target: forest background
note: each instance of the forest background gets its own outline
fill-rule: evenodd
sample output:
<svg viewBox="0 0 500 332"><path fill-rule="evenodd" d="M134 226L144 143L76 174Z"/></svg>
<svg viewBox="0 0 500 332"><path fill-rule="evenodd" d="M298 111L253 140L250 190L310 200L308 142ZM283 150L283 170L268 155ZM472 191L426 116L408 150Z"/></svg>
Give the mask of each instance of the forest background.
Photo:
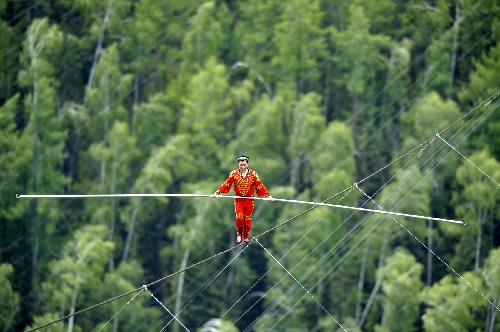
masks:
<svg viewBox="0 0 500 332"><path fill-rule="evenodd" d="M207 322L220 319L220 331L452 331L500 331L500 163L500 118L498 93L500 78L500 0L351 0L228 0L224 1L132 0L1 0L0 5L0 259L0 331L24 330L45 324L160 279L234 246L234 215L232 199L172 197L18 199L16 194L212 194L236 165L236 157L244 153L274 197L355 206L466 221L467 225L322 207L293 218L311 206L278 202L255 201L253 237L281 224L246 247L233 250L157 284L143 292L113 301L42 329L48 331L124 331L208 331ZM179 316L174 321L166 309Z"/></svg>

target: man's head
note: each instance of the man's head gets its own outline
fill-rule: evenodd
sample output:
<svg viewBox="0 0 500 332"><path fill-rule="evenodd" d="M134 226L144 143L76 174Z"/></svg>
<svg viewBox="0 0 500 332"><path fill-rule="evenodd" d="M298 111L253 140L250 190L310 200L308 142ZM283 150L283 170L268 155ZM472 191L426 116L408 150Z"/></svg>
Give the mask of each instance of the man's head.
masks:
<svg viewBox="0 0 500 332"><path fill-rule="evenodd" d="M248 166L249 157L244 155L242 155L237 159L238 163L238 166L240 170L240 171L244 171Z"/></svg>

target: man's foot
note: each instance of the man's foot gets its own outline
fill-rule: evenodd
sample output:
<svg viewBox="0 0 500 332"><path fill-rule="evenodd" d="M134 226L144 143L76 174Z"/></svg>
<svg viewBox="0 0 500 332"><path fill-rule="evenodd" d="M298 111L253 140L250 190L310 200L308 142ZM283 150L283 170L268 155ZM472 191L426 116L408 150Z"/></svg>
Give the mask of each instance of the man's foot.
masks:
<svg viewBox="0 0 500 332"><path fill-rule="evenodd" d="M236 241L237 243L241 243L242 242L242 238L241 234L237 234Z"/></svg>
<svg viewBox="0 0 500 332"><path fill-rule="evenodd" d="M244 241L245 243L249 243L250 242L249 235L250 232L246 229L245 228L243 233Z"/></svg>

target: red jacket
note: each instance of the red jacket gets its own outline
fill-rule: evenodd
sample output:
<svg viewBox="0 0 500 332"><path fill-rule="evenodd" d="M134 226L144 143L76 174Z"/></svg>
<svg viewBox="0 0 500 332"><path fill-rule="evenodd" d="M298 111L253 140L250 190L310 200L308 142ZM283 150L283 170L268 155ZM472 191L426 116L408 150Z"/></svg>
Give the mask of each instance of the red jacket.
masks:
<svg viewBox="0 0 500 332"><path fill-rule="evenodd" d="M219 188L217 194L224 193L228 193L234 182L234 189L236 196L253 197L254 195L254 187L258 196L269 196L269 193L255 171L248 169L247 175L244 178L240 173L238 169L231 172L229 176L223 183Z"/></svg>

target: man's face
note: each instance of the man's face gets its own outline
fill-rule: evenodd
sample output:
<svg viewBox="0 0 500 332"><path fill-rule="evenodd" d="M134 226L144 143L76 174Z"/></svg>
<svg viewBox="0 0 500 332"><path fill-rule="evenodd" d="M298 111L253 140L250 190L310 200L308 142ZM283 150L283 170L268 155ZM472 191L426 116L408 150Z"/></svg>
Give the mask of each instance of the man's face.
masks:
<svg viewBox="0 0 500 332"><path fill-rule="evenodd" d="M246 161L238 161L238 166L240 171L244 171L246 170L248 166L248 162Z"/></svg>

